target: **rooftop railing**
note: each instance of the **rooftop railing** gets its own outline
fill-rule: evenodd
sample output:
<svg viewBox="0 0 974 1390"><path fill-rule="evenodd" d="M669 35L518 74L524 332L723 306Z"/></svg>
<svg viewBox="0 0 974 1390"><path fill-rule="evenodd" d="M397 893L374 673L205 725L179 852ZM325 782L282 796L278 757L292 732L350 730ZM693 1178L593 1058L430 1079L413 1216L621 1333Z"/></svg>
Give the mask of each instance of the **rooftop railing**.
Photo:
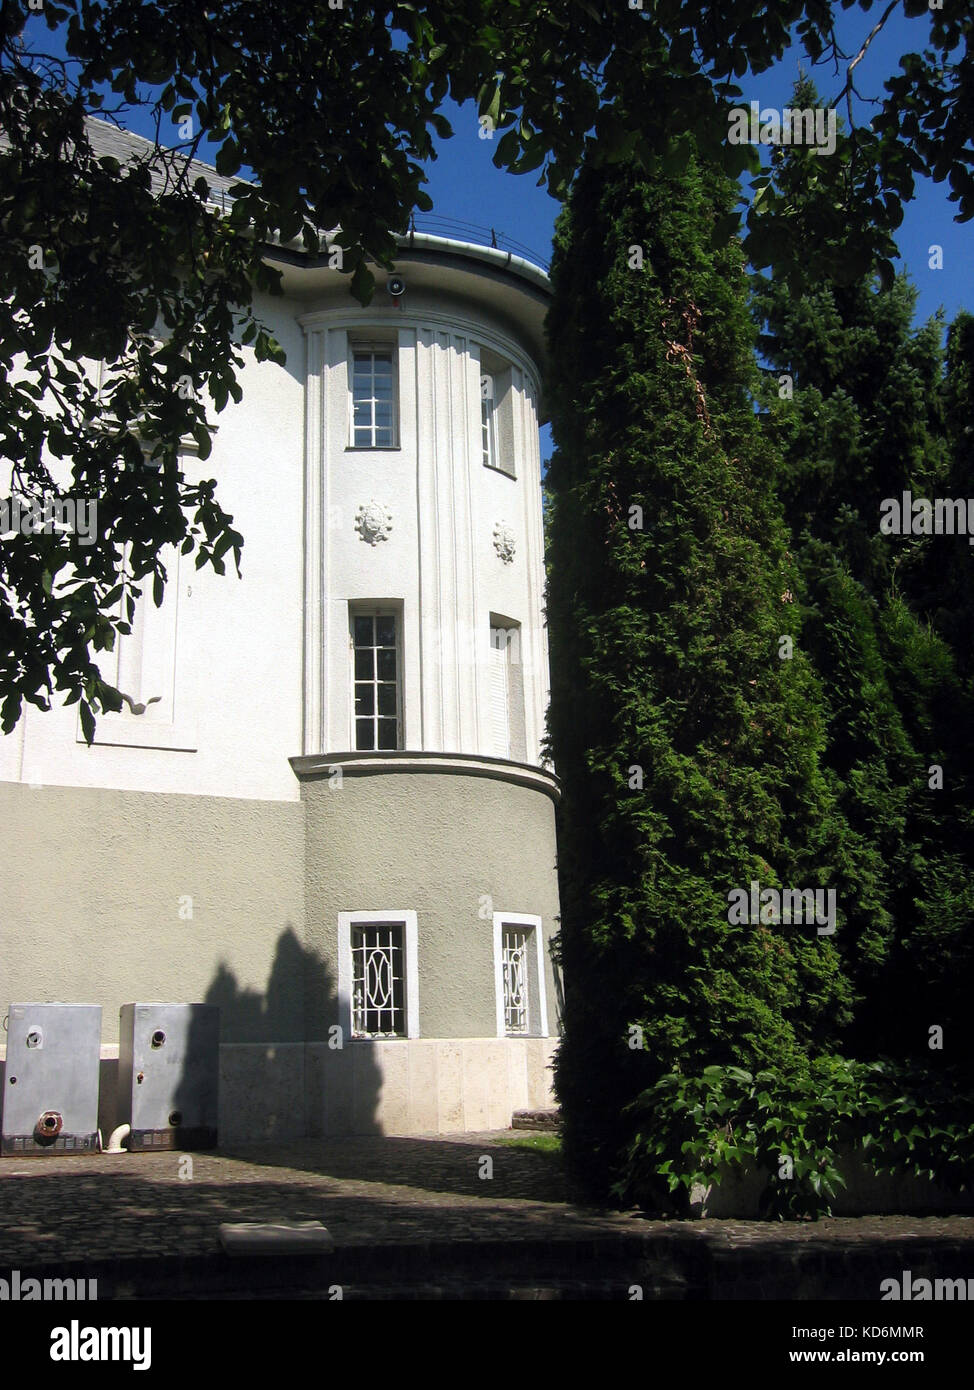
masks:
<svg viewBox="0 0 974 1390"><path fill-rule="evenodd" d="M521 257L542 268L547 272L550 268L550 260L524 244L491 227L458 220L435 214L413 214L410 224L411 231L450 238L499 249Z"/></svg>
<svg viewBox="0 0 974 1390"><path fill-rule="evenodd" d="M409 232L446 238L501 250L522 258L547 272L550 271L550 259L536 250L492 227L451 218L435 214L414 214L410 220ZM230 196L229 191L211 187L208 203L226 216L233 206L234 199Z"/></svg>

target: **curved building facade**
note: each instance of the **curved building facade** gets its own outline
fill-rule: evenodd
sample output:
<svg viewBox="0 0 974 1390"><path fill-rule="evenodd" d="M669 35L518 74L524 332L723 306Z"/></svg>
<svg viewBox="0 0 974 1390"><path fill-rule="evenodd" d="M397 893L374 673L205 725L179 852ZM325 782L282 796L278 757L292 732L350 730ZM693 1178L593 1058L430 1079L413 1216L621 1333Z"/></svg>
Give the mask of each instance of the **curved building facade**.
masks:
<svg viewBox="0 0 974 1390"><path fill-rule="evenodd" d="M8 848L0 975L5 1002L52 999L103 1006L102 1128L112 1127L118 1008L131 1000L204 1001L221 1006L221 1134L229 1140L355 1132L446 1132L507 1126L513 1109L551 1104L550 1065L558 1030L559 982L549 954L558 914L554 813L558 784L541 757L547 694L539 429L541 357L548 282L542 270L492 249L415 235L404 239L393 275L380 272L373 304L360 308L337 268L279 249L285 294L257 306L287 354L287 364L257 363L244 348L243 401L224 412L206 465L187 452L184 468L218 478L218 496L245 538L241 578L198 572L173 553L163 607L139 598L133 630L106 659L107 673L132 699L130 709L100 718L93 746L85 744L74 707L31 710L0 744L0 815Z"/></svg>

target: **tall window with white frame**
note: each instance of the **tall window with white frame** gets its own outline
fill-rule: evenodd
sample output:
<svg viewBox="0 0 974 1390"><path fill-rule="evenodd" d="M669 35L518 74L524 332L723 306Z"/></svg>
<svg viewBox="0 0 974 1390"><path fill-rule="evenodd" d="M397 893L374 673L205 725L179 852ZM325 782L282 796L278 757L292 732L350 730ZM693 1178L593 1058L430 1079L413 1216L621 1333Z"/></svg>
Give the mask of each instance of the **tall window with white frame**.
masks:
<svg viewBox="0 0 974 1390"><path fill-rule="evenodd" d="M150 599L152 584L151 574L137 581L126 578L123 582L119 614L129 626L129 633L118 636L115 646L115 682L123 697L123 708L116 717L140 721L144 724L158 724L174 720L173 691L179 586L180 554L175 547L166 546L160 554L168 579L161 606L157 607ZM130 561L130 548L126 547L124 560L126 571Z"/></svg>
<svg viewBox="0 0 974 1390"><path fill-rule="evenodd" d="M416 1038L420 1035L418 972L418 923L415 909L386 909L375 912L368 910L343 911L338 914L339 951L338 980L341 1025L349 1037L359 1039L383 1039Z"/></svg>
<svg viewBox="0 0 974 1390"><path fill-rule="evenodd" d="M146 606L146 589L151 580L144 579L140 586L126 578L123 583L120 611L121 616L129 626L129 632L116 640L117 688L128 695L133 704L128 707L133 710L140 703L148 703L142 693ZM129 566L130 545L126 545L124 559L125 569ZM130 600L132 604L131 617L129 607Z"/></svg>
<svg viewBox="0 0 974 1390"><path fill-rule="evenodd" d="M397 616L393 613L366 614L354 612L351 617L351 636L353 651L355 750L394 750L401 747L401 685Z"/></svg>
<svg viewBox="0 0 974 1390"><path fill-rule="evenodd" d="M390 449L396 447L396 410L395 353L392 345L363 345L353 344L351 349L352 369L352 448Z"/></svg>
<svg viewBox="0 0 974 1390"><path fill-rule="evenodd" d="M490 747L494 757L519 761L526 760L525 708L520 625L512 620L490 614L490 649L488 655L488 707Z"/></svg>
<svg viewBox="0 0 974 1390"><path fill-rule="evenodd" d="M515 455L515 399L517 394L513 364L485 346L480 346L479 355L481 412L481 460L484 467L512 478L516 478Z"/></svg>
<svg viewBox="0 0 974 1390"><path fill-rule="evenodd" d="M482 374L481 380L482 462L485 467L497 468L497 451L495 417L494 378L489 374Z"/></svg>
<svg viewBox="0 0 974 1390"><path fill-rule="evenodd" d="M544 975L544 947L541 916L496 911L493 915L493 935L497 1037L548 1037L547 999Z"/></svg>
<svg viewBox="0 0 974 1390"><path fill-rule="evenodd" d="M406 1034L405 1012L403 927L400 923L359 923L352 927L352 1034L356 1037L402 1037Z"/></svg>

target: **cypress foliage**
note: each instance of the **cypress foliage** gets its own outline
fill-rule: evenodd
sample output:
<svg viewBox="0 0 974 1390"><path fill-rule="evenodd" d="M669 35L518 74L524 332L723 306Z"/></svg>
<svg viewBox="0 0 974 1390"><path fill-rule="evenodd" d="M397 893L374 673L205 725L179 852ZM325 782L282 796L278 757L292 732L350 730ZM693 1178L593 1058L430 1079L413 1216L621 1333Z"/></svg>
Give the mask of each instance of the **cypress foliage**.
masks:
<svg viewBox="0 0 974 1390"><path fill-rule="evenodd" d="M848 895L848 928L836 942L856 991L855 1020L842 1041L857 1056L886 1055L913 1065L958 1065L974 1054L974 1033L962 995L970 989L974 930L974 897L965 863L972 842L971 701L951 612L958 594L957 564L971 561L967 545L948 536L917 540L879 534L880 504L909 490L917 497L951 496L951 464L943 399L942 318L913 328L916 292L902 275L885 294L867 277L843 287L809 284L798 298L772 279L755 277L755 312L764 329L761 346L773 371L763 393L771 435L783 459L778 485L805 596L803 642L825 691L827 743L824 764L845 820L859 891ZM800 154L777 158L775 180L788 197L796 235L819 235L823 220ZM966 374L958 361L953 380L952 433L955 456ZM794 105L816 105L817 92L805 81L795 91ZM945 1028L944 1051L930 1051L929 1027ZM933 767L944 768L944 788L931 787ZM778 387L784 373L793 380L793 399ZM938 599L931 565L946 577ZM928 621L941 617L939 634Z"/></svg>
<svg viewBox="0 0 974 1390"><path fill-rule="evenodd" d="M664 1073L730 1064L798 1075L812 1053L828 1050L850 1019L851 992L835 944L845 929L841 892L836 937L818 934L814 925L728 922L728 891L748 885L829 888L855 874L848 833L820 764L825 736L822 691L801 647L798 580L775 490L777 459L754 413L754 336L739 249L713 250L710 228L735 207L734 186L691 156L683 169L640 178L627 165L582 170L557 226L552 274L550 408L557 451L549 466L549 626L552 672L549 744L562 785L560 852L565 1019L556 1073L568 1163L588 1194L606 1196L636 1124L625 1107ZM783 636L794 640L794 657L781 659Z"/></svg>
<svg viewBox="0 0 974 1390"><path fill-rule="evenodd" d="M914 539L909 550L919 561L908 569L907 580L919 617L922 639L904 647L910 659L904 663L905 678L919 691L919 710L935 710L924 748L935 750L929 760L943 767L943 788L927 793L934 803L925 847L928 868L919 888L915 910L903 929L902 964L889 999L891 1011L902 1001L901 1018L907 1013L923 1026L938 1023L944 1030L943 1052L930 1054L927 1061L950 1068L959 1088L974 1081L974 879L971 872L974 849L974 735L974 548L961 536L942 535ZM947 447L947 474L939 495L967 499L967 528L974 528L974 316L961 312L949 329L942 396Z"/></svg>
<svg viewBox="0 0 974 1390"><path fill-rule="evenodd" d="M913 585L922 611L953 651L962 679L969 684L974 676L974 642L971 637L974 620L974 548L961 542L938 539L921 544L923 559ZM946 374L942 392L948 451L948 472L945 488L947 497L974 500L974 315L962 311L949 327L946 352ZM974 506L968 506L968 529L974 531Z"/></svg>

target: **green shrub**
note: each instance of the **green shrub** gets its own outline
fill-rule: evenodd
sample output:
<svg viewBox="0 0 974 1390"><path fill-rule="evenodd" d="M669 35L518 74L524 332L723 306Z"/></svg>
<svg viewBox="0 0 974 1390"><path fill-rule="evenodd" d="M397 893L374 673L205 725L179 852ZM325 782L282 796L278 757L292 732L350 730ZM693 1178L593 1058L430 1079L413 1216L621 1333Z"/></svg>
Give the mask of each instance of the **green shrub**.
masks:
<svg viewBox="0 0 974 1390"><path fill-rule="evenodd" d="M710 1066L694 1077L668 1072L627 1108L637 1127L613 1195L653 1211L688 1212L691 1189L758 1172L767 1178L759 1201L762 1214L780 1219L829 1215L837 1187L844 1186L842 1159L855 1150L874 1173L923 1176L949 1191L969 1190L974 1178L974 1094L957 1077L902 1068L888 1062L859 1063L839 1057L822 1057L800 1072L745 1071L739 1068Z"/></svg>

